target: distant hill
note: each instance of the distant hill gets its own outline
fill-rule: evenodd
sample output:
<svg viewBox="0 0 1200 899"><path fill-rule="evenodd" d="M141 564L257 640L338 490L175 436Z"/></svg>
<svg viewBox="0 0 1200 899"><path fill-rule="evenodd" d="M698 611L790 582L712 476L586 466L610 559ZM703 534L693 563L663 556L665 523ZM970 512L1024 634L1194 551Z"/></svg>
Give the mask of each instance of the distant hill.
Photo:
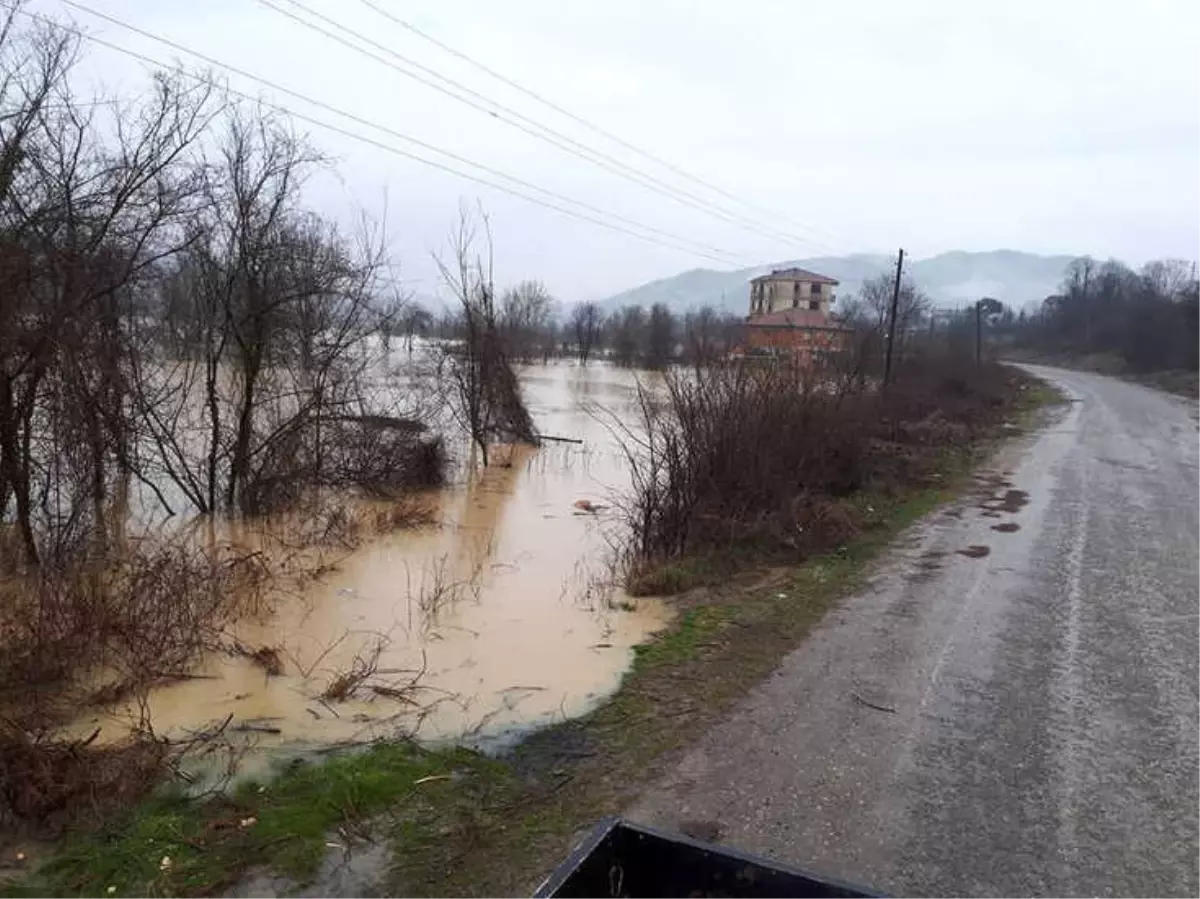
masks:
<svg viewBox="0 0 1200 899"><path fill-rule="evenodd" d="M984 252L951 251L926 259L906 261L905 269L938 306L951 308L968 304L983 296L993 296L1015 309L1054 293L1072 256L1047 256L1008 250ZM838 279L840 283L835 296L848 297L857 292L863 280L890 269L894 261L883 255L856 254L836 257L817 257L779 262L730 272L696 269L648 283L600 301L606 309L632 304L648 306L661 301L678 313L707 304L734 313L744 312L748 304L748 281L774 269L797 266Z"/></svg>

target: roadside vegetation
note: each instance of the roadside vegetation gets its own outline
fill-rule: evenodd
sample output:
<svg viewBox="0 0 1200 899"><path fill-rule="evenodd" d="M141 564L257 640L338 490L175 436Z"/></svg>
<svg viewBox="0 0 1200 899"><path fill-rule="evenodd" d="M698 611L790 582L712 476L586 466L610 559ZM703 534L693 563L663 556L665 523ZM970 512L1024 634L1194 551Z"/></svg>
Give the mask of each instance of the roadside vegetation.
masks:
<svg viewBox="0 0 1200 899"><path fill-rule="evenodd" d="M1015 358L1086 369L1124 377L1195 398L1200 390L1200 286L1193 263L1171 259L1150 261L1136 272L1118 260L1099 261L1083 256L1070 264L1058 292L1046 298L1034 313L1007 314L989 322L998 351Z"/></svg>
<svg viewBox="0 0 1200 899"><path fill-rule="evenodd" d="M693 372L668 374L664 392L643 391L639 426L627 431L627 448L635 488L626 509L631 541L627 558L629 586L633 593L669 594L754 562L795 561L845 545L871 523L873 506L903 492L938 484L948 463L1011 413L1014 383L1021 380L1012 370L922 348L903 361L897 379L884 390L864 370L871 360L836 370L787 363L715 365Z"/></svg>

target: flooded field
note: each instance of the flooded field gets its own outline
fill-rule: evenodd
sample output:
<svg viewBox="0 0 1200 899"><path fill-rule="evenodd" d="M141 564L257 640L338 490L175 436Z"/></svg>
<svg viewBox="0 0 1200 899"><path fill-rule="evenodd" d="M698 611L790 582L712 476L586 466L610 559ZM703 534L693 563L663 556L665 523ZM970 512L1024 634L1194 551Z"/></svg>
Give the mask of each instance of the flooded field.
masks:
<svg viewBox="0 0 1200 899"><path fill-rule="evenodd" d="M122 705L96 710L76 722L73 731L101 730L103 740L119 738L138 719L146 716L157 734L180 738L228 720L225 733L260 749L318 747L409 732L427 740L462 740L487 745L534 726L583 713L617 688L637 645L667 621L668 610L656 600L633 600L610 586L610 542L620 534L611 499L629 483L622 454L602 419L609 414L628 424L635 416L635 374L605 364L530 366L521 371L526 398L539 431L583 443L547 442L541 448L497 447L492 465L429 497L435 524L372 538L343 557L334 570L293 593L275 597L275 611L265 619L238 622L233 636L257 655L216 654L191 678L154 689L145 708Z"/></svg>

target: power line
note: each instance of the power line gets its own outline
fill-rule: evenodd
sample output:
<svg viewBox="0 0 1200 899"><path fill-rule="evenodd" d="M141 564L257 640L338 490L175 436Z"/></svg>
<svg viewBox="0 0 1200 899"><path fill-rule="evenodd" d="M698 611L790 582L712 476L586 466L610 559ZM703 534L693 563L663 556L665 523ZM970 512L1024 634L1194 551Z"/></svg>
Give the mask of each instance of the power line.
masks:
<svg viewBox="0 0 1200 899"><path fill-rule="evenodd" d="M109 22L141 36L197 58L209 64L233 73L348 119L456 161L479 169L550 197L653 233L697 247L707 253L714 253L734 259L743 258L737 254L689 239L567 196L439 147L329 104L247 71L135 26L74 0L61 0L64 4Z"/></svg>
<svg viewBox="0 0 1200 899"><path fill-rule="evenodd" d="M375 139L312 117L278 103L272 103L174 66L182 76L232 96L269 108L293 118L420 163L492 188L566 215L654 244L704 257L724 265L729 264L729 260L698 249L656 238L534 197L517 190L410 152ZM169 70L173 68L159 60L113 43L39 14L11 7L0 1L0 5L33 19L163 70ZM311 99L288 89L280 88L307 101L384 131L389 130ZM425 145L436 152L458 159L486 171L497 172L482 165L431 146ZM614 214L602 211L603 214L646 230L657 230ZM500 176L521 184L529 183L497 171ZM211 64L235 72L239 71L213 60ZM182 48L184 52L206 59L202 54ZM689 243L688 239L673 235L673 239ZM529 185L538 191L545 191L535 185ZM579 203L566 197L566 202ZM255 76L246 75L256 80L263 81ZM143 33L138 29L128 26L136 32ZM168 41L162 38L162 42L173 45ZM151 39L158 39L147 33ZM63 0L65 4L72 0Z"/></svg>
<svg viewBox="0 0 1200 899"><path fill-rule="evenodd" d="M575 199L379 124L229 64L96 10L74 0L61 0L67 5L126 29L136 34L197 58L210 65L248 79L350 120L526 188L631 226L693 247L670 245L674 248L694 253L724 264L744 258L737 254L701 243ZM650 238L538 199L459 170L310 117L278 104L266 103L262 100L183 71L188 76L253 102L259 102L293 117L466 178L570 215L644 239ZM22 10L23 14L64 29L108 48L162 68L171 68L161 62L36 14Z"/></svg>
<svg viewBox="0 0 1200 899"><path fill-rule="evenodd" d="M828 232L796 221L767 208L744 199L708 181L690 173L677 165L637 146L614 133L574 113L457 49L432 36L380 6L375 0L359 0L377 14L402 27L424 40L561 115L583 126L634 153L710 191L767 217L784 221L793 226L843 243L848 242Z"/></svg>
<svg viewBox="0 0 1200 899"><path fill-rule="evenodd" d="M762 236L792 244L799 242L816 243L762 227L743 219L699 197L676 188L528 117L373 40L294 0L284 1L368 44L372 45L487 105L483 106L379 56L317 25L278 7L270 0L258 0L261 4L301 25L391 68L396 71L552 146L675 201L699 210ZM506 115L499 114L494 109L501 109Z"/></svg>
<svg viewBox="0 0 1200 899"><path fill-rule="evenodd" d="M298 0L282 0L315 19L322 21L364 43L380 50L442 83L438 84L347 39L280 7L270 0L257 0L261 5L437 91L550 145L681 204L686 205L764 237L793 245L798 242L824 246L809 238L799 238L740 216L694 194L671 185L614 157L586 145L472 89L313 9Z"/></svg>

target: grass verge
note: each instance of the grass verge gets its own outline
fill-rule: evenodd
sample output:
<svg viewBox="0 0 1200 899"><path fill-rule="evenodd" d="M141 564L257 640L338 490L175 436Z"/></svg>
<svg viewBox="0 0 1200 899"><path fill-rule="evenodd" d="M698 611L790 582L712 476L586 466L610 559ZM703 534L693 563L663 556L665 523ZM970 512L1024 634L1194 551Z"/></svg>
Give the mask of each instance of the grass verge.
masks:
<svg viewBox="0 0 1200 899"><path fill-rule="evenodd" d="M257 868L303 882L317 874L330 843L350 833L356 822L367 820L396 805L446 802L451 794L471 795L476 782L504 782L504 765L467 750L429 751L408 743L381 743L316 764L295 763L265 783L245 781L232 794L193 799L172 791L153 796L101 829L68 837L59 853L26 881L7 885L7 895L123 895L146 896L211 894L233 885L248 869Z"/></svg>
<svg viewBox="0 0 1200 899"><path fill-rule="evenodd" d="M1005 354L1013 361L1026 362L1106 375L1195 400L1200 398L1200 373L1194 370L1182 369L1169 369L1160 371L1144 372L1130 371L1123 359L1114 354L1052 354L1015 350Z"/></svg>
<svg viewBox="0 0 1200 899"><path fill-rule="evenodd" d="M671 574L674 586L692 588L677 599L682 612L670 628L636 650L633 666L616 695L588 716L535 733L502 761L492 760L463 749L431 751L406 744L381 744L316 765L293 766L265 785L245 784L230 796L191 800L170 793L147 800L103 830L71 837L52 861L7 892L26 895L180 895L212 894L234 888L247 871L261 869L303 883L318 875L332 843L350 839L369 822L374 837L390 840L391 864L374 874L387 895L525 895L563 858L573 838L604 815L620 812L670 765L675 754L720 720L740 697L771 673L833 605L865 578L869 563L901 530L963 490L971 471L994 447L995 439L1033 425L1039 408L1062 398L1042 382L1030 382L1011 411L1007 426L968 451L947 455L938 485L860 500L871 509L868 529L841 548L796 564L753 567L749 557L676 563L682 575Z"/></svg>

